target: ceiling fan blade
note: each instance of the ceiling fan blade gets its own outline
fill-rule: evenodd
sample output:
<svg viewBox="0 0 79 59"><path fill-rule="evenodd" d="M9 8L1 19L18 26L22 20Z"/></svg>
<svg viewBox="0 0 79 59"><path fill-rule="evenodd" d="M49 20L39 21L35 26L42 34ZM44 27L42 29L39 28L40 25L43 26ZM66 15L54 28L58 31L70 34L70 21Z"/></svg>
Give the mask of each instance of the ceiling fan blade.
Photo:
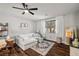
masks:
<svg viewBox="0 0 79 59"><path fill-rule="evenodd" d="M16 9L25 10L23 8L14 7L12 7Z"/></svg>
<svg viewBox="0 0 79 59"><path fill-rule="evenodd" d="M30 11L28 12L33 15L34 15L34 13Z"/></svg>
<svg viewBox="0 0 79 59"><path fill-rule="evenodd" d="M24 15L25 13L26 12L21 13Z"/></svg>
<svg viewBox="0 0 79 59"><path fill-rule="evenodd" d="M31 8L28 10L38 10L38 8Z"/></svg>
<svg viewBox="0 0 79 59"><path fill-rule="evenodd" d="M28 7L27 3L25 6Z"/></svg>
<svg viewBox="0 0 79 59"><path fill-rule="evenodd" d="M25 3L22 3L22 4L25 9Z"/></svg>

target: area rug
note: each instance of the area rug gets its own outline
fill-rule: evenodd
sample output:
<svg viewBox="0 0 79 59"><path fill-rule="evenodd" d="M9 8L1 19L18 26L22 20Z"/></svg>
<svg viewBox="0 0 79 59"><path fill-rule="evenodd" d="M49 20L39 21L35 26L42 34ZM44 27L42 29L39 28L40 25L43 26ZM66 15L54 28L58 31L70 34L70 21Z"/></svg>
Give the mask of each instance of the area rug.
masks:
<svg viewBox="0 0 79 59"><path fill-rule="evenodd" d="M37 47L37 45L31 47L31 49L35 50L35 51L44 56L45 56L52 47L54 44L55 43L47 41L48 44L49 42L49 46L46 48L41 48Z"/></svg>

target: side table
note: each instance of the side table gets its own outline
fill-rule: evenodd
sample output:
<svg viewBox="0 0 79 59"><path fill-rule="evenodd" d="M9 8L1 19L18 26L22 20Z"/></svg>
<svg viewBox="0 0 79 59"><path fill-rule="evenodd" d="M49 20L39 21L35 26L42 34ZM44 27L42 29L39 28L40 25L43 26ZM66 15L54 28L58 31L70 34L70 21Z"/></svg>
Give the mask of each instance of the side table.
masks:
<svg viewBox="0 0 79 59"><path fill-rule="evenodd" d="M15 53L15 46L14 48L15 45L14 40L6 40L7 44L7 48L10 50L10 54L9 52L10 56L11 54L14 55Z"/></svg>

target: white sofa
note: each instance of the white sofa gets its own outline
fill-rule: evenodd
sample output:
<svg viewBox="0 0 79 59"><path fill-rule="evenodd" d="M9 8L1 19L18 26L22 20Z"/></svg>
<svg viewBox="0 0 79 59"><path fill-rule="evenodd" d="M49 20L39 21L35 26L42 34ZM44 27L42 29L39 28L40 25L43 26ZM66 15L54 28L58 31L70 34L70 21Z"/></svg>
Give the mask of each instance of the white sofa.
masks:
<svg viewBox="0 0 79 59"><path fill-rule="evenodd" d="M32 47L33 46L37 44L37 39L36 38L41 36L39 35L34 34L36 33L30 33L28 34L20 34L16 36L16 43L18 46L24 50L25 50Z"/></svg>

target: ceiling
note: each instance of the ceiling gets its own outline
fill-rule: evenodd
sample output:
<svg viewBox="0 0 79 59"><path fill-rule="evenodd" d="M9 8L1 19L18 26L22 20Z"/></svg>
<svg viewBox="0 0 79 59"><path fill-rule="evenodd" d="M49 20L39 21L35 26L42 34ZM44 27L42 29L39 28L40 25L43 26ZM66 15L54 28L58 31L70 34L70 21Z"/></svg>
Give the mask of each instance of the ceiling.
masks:
<svg viewBox="0 0 79 59"><path fill-rule="evenodd" d="M33 7L37 7L39 9L36 11L31 11L35 13L35 15L34 16L28 13L27 13L23 15L21 13L24 11L20 10L11 8L14 6L18 7L22 7L21 3L0 3L0 13L3 17L4 15L8 15L12 16L10 15L17 17L22 17L26 19L36 20L48 18L53 17L59 16L67 14L72 13L78 10L79 10L79 4L77 3L25 3L29 5L28 6L29 8Z"/></svg>

